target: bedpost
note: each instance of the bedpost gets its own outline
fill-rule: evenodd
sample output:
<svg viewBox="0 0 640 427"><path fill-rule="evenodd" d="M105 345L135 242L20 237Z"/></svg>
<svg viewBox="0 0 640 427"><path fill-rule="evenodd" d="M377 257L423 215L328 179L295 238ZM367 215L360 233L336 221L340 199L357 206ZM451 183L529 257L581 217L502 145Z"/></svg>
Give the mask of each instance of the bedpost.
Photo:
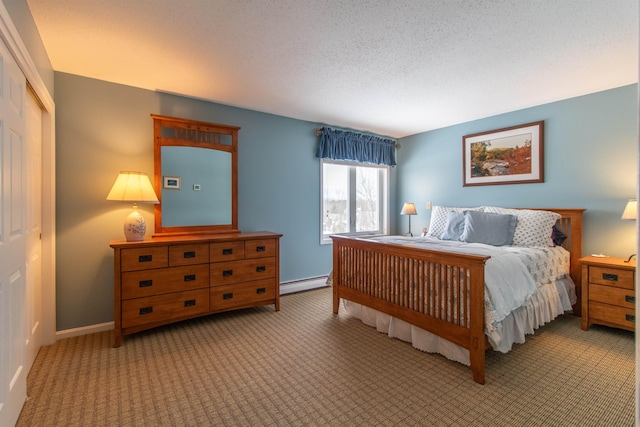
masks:
<svg viewBox="0 0 640 427"><path fill-rule="evenodd" d="M468 347L473 380L480 384L485 384L485 342L486 340L484 328L484 295L485 291L484 270L486 259L472 263L470 267L470 312L469 333L469 342Z"/></svg>
<svg viewBox="0 0 640 427"><path fill-rule="evenodd" d="M339 272L341 271L340 260L339 251L340 253L340 244L338 238L331 236L333 243L333 266L331 274L332 276L333 298L333 313L338 315L339 309L340 298L339 293L339 284L340 276Z"/></svg>

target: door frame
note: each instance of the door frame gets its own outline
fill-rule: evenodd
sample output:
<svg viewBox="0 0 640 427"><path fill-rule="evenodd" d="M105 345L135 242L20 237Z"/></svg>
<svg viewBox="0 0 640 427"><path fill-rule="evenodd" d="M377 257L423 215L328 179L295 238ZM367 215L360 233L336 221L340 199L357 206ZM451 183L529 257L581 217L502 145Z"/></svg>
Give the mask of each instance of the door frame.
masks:
<svg viewBox="0 0 640 427"><path fill-rule="evenodd" d="M4 4L0 1L0 36L20 68L33 91L42 105L42 345L52 345L56 339L56 286L55 251L56 241L55 218L55 105L53 99L40 75L9 14Z"/></svg>

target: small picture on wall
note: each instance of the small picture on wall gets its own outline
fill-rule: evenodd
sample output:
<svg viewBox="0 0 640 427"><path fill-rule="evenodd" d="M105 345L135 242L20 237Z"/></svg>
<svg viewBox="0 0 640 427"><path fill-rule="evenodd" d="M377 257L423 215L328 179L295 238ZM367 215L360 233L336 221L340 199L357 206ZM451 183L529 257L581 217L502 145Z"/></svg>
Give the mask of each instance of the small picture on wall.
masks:
<svg viewBox="0 0 640 427"><path fill-rule="evenodd" d="M463 136L463 186L509 184L535 183L544 182L543 170L544 122L540 121L522 125L469 135Z"/></svg>
<svg viewBox="0 0 640 427"><path fill-rule="evenodd" d="M163 187L165 189L167 189L180 190L181 186L181 180L179 176L164 176Z"/></svg>

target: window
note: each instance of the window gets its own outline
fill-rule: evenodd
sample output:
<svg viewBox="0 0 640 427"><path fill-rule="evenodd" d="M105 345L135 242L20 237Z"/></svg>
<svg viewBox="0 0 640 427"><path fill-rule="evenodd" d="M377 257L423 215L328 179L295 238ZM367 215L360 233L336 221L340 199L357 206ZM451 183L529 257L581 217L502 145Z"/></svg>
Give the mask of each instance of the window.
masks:
<svg viewBox="0 0 640 427"><path fill-rule="evenodd" d="M373 235L386 234L388 229L388 166L381 166L358 163L344 162L321 159L321 183L322 187L321 216L321 243L331 243L330 235L334 234L351 235Z"/></svg>

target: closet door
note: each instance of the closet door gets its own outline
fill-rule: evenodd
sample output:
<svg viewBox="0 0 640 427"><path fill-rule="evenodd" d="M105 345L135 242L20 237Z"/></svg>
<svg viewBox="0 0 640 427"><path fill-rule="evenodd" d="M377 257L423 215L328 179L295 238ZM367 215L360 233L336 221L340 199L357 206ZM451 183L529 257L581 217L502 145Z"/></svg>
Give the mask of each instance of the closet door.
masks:
<svg viewBox="0 0 640 427"><path fill-rule="evenodd" d="M26 91L25 78L4 44L0 42L0 174L2 199L0 207L0 413L0 426L13 425L17 419L26 397L26 381L25 352L27 339L26 304L28 219L27 212L28 188L28 159L25 135L25 119L24 106Z"/></svg>

